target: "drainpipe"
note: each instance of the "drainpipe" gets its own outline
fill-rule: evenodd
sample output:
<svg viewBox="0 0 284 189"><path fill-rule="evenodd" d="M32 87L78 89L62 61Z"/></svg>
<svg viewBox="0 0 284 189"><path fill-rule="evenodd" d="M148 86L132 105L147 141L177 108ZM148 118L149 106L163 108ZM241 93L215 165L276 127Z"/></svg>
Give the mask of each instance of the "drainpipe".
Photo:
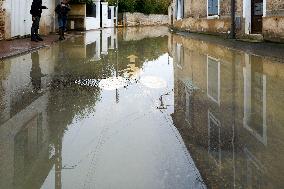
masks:
<svg viewBox="0 0 284 189"><path fill-rule="evenodd" d="M116 27L118 27L118 9L119 5L118 7L119 0L117 0L116 5L116 14L115 12L116 16Z"/></svg>
<svg viewBox="0 0 284 189"><path fill-rule="evenodd" d="M230 37L231 39L235 39L236 37L236 33L235 29L236 31L235 22L235 0L231 0L231 28Z"/></svg>

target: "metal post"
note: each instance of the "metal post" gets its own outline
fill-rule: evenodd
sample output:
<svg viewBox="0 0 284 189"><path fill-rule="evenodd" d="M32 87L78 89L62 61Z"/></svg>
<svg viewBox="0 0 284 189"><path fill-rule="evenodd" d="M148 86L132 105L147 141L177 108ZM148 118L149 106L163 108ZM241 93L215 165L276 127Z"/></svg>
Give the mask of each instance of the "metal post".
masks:
<svg viewBox="0 0 284 189"><path fill-rule="evenodd" d="M117 0L116 7L116 27L118 27L118 0Z"/></svg>
<svg viewBox="0 0 284 189"><path fill-rule="evenodd" d="M235 0L231 0L231 28L230 37L231 39L235 39L236 37L236 33L235 28L236 30L235 23Z"/></svg>

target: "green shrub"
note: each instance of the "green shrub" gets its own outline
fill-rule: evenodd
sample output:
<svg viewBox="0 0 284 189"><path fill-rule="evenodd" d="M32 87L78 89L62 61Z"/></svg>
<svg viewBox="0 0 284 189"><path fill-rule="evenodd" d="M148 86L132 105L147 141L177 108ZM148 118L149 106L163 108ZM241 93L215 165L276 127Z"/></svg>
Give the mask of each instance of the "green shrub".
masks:
<svg viewBox="0 0 284 189"><path fill-rule="evenodd" d="M168 8L170 4L171 0L119 0L119 11L120 13L125 12L139 12L147 14L167 14L168 12ZM109 4L114 5L116 5L117 0L108 0Z"/></svg>
<svg viewBox="0 0 284 189"><path fill-rule="evenodd" d="M139 12L147 14L167 14L168 12L168 7L170 4L171 0L118 0L119 8L119 12L121 13L126 12L131 12L131 13L135 12ZM93 2L92 0L71 0L70 3L85 3L87 4L87 8L92 6ZM117 1L117 0L108 0L109 4L112 5L116 5Z"/></svg>

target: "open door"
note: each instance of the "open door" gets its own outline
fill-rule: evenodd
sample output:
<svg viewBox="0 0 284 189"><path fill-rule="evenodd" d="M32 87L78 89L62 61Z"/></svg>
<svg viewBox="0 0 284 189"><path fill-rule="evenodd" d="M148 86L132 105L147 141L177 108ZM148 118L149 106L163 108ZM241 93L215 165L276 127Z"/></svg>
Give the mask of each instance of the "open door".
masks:
<svg viewBox="0 0 284 189"><path fill-rule="evenodd" d="M259 34L262 33L262 25L263 9L263 0L252 0L252 5L251 3L252 8L251 17L251 33L255 34Z"/></svg>

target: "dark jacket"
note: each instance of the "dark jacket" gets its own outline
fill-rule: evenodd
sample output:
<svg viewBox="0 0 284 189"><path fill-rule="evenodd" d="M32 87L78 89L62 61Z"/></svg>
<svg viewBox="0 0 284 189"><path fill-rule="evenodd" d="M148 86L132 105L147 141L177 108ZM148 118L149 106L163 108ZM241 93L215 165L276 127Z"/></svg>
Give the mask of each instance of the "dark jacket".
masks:
<svg viewBox="0 0 284 189"><path fill-rule="evenodd" d="M63 3L59 4L58 4L55 10L55 11L58 15L59 18L66 17L68 16L68 13L71 9L69 5L70 4L65 4L65 6L62 6Z"/></svg>
<svg viewBox="0 0 284 189"><path fill-rule="evenodd" d="M42 0L33 0L31 7L30 14L34 17L41 17L42 11L42 9L47 9L47 8L46 6L42 6Z"/></svg>

